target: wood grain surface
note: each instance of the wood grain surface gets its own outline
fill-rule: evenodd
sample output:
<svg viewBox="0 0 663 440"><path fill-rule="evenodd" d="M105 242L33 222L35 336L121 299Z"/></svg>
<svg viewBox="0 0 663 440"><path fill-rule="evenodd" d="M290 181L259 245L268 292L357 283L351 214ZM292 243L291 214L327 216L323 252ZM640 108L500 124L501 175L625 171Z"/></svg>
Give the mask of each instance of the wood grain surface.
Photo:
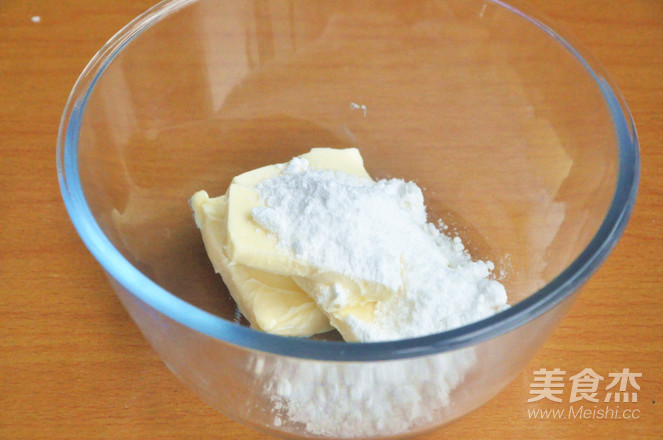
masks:
<svg viewBox="0 0 663 440"><path fill-rule="evenodd" d="M268 438L217 413L186 389L165 367L119 303L100 268L77 235L66 214L59 192L55 166L55 144L61 113L76 78L101 45L121 27L155 2L149 0L83 1L4 0L0 6L0 439L263 439ZM532 5L548 15L553 25L570 33L602 62L628 102L638 129L642 160L641 185L634 214L618 246L587 286L562 323L517 380L484 407L422 439L465 438L492 439L663 438L663 285L663 23L663 3L659 0L529 0ZM642 374L637 403L623 404L620 409L630 409L630 419L550 419L529 417L532 408L564 408L569 405L527 403L534 369L565 369L568 377L589 367L602 376L625 369Z"/></svg>

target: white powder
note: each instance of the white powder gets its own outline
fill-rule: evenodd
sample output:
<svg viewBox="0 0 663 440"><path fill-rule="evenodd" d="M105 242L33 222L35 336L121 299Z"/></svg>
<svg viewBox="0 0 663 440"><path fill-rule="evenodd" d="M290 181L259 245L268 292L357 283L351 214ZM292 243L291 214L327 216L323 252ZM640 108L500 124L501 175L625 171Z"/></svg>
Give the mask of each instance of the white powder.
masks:
<svg viewBox="0 0 663 440"><path fill-rule="evenodd" d="M487 317L506 306L506 292L500 283L488 278L493 267L492 262L472 261L459 237L451 238L441 233L433 223L427 223L423 194L416 184L398 179L374 181L337 171L309 168L306 159L295 158L285 168L281 175L262 181L257 188L265 207L253 208L252 215L258 224L276 235L279 246L294 253L296 257L329 271L343 274L353 279L381 283L398 293L377 304L374 323L350 317L347 321L362 341L382 341L420 336L444 331ZM343 303L343 292L333 292L333 300Z"/></svg>
<svg viewBox="0 0 663 440"><path fill-rule="evenodd" d="M255 374L264 381L261 385L264 393L273 405L272 426L299 435L303 432L317 436L336 438L349 438L398 435L429 426L441 417L440 412L450 404L450 394L464 379L466 374L476 362L474 350L470 348L451 353L445 353L429 357L396 361L365 363L310 362L285 358L257 358L252 368Z"/></svg>
<svg viewBox="0 0 663 440"><path fill-rule="evenodd" d="M381 283L397 292L392 298L378 304L374 322L370 323L351 317L347 320L362 341L392 340L436 333L478 320L506 307L506 292L501 284L488 278L494 267L491 262L472 261L459 237L448 237L439 231L447 229L445 225L428 223L422 192L416 184L397 179L374 181L334 171L309 168L306 159L296 158L283 167L282 175L261 182L257 188L264 205L252 211L254 220L277 237L279 247L292 252L299 258L326 270L343 274L353 279ZM317 362L279 357L260 358L252 367L264 394L272 403L272 425L282 431L325 437L344 438L399 435L435 424L444 409L450 405L450 393L459 386L477 360L473 348L407 360L367 363ZM323 300L328 306L342 307L347 300L347 293L340 285L332 285Z"/></svg>

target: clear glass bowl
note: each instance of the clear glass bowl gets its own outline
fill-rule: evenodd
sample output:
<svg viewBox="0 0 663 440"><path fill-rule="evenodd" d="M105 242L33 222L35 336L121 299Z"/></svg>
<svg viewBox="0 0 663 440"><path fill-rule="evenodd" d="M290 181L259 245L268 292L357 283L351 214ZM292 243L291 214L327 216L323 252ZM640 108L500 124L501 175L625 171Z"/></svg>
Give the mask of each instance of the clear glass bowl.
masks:
<svg viewBox="0 0 663 440"><path fill-rule="evenodd" d="M284 437L384 437L410 435L436 428L482 405L515 378L566 312L580 288L609 253L623 231L635 199L639 168L636 133L627 107L597 62L531 12L499 1L477 0L416 1L248 1L174 0L161 3L133 21L112 38L90 62L75 85L62 117L58 142L58 172L65 205L80 236L106 272L116 293L144 334L176 376L211 405L243 423ZM431 336L385 343L353 344L339 342L332 333L315 339L282 338L247 328L219 276L213 272L187 202L199 188L220 196L236 174L264 165L283 162L314 147L359 147L371 176L413 179L423 188L431 218L442 218L467 244L472 256L493 260L513 307L480 322Z"/></svg>

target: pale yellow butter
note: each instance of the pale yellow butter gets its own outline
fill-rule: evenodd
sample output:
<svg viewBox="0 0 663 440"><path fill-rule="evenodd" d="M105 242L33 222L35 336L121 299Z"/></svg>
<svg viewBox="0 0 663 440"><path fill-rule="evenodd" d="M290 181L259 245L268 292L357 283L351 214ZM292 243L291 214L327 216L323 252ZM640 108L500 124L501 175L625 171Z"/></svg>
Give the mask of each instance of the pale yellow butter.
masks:
<svg viewBox="0 0 663 440"><path fill-rule="evenodd" d="M368 322L373 320L376 302L392 297L395 292L383 285L363 280L353 280L342 274L332 272L297 259L292 252L278 247L276 237L262 228L253 220L252 210L262 205L256 187L261 181L279 175L285 169L286 163L263 167L240 175L233 179L226 195L212 199L202 190L191 198L197 223L202 232L208 254L215 268L222 276L242 312L255 328L278 334L305 336L330 330L332 326L338 330L346 341L359 341L359 337L347 322L349 317ZM317 148L299 157L307 160L309 167L336 170L359 177L370 179L358 149L345 149Z"/></svg>
<svg viewBox="0 0 663 440"><path fill-rule="evenodd" d="M306 277L321 275L319 269L305 262L298 261L293 254L278 248L276 238L253 221L252 209L261 206L259 195L255 187L263 180L280 174L287 164L278 164L264 167L241 174L233 179L228 191L229 210L228 221L228 254L233 262L246 265L260 270L289 276L294 275ZM344 149L316 148L298 157L308 160L309 167L337 170L360 177L371 179L363 165L363 159L357 149Z"/></svg>
<svg viewBox="0 0 663 440"><path fill-rule="evenodd" d="M308 336L328 331L332 329L328 319L317 307L313 300L289 277L260 271L240 264L233 263L226 254L228 204L226 195L210 199L206 191L199 191L192 197L191 202L194 211L196 222L201 231L208 255L217 273L221 275L240 310L254 328L271 333L292 336Z"/></svg>
<svg viewBox="0 0 663 440"><path fill-rule="evenodd" d="M384 285L362 280L352 280L341 274L328 271L297 259L293 253L278 247L276 237L262 228L253 220L252 209L262 206L256 186L263 180L280 174L287 164L278 164L260 168L235 177L232 182L228 191L229 212L228 217L228 255L233 262L251 267L259 270L283 275L304 277L313 281L324 284L340 283L349 287L350 293L356 297L353 303L360 303L385 299L394 293ZM307 160L310 168L331 169L364 178L371 179L363 165L363 160L358 150L354 148L346 149L315 148L299 157Z"/></svg>
<svg viewBox="0 0 663 440"><path fill-rule="evenodd" d="M348 321L349 317L353 317L357 320L370 324L374 319L375 310L377 302L366 298L366 292L358 284L343 282L346 280L340 279L335 282L324 283L318 282L302 277L293 277L294 281L315 300L317 305L325 314L333 327L337 329L346 342L362 342L362 337L356 332L363 326L357 325L350 325ZM336 294L339 290L343 295Z"/></svg>

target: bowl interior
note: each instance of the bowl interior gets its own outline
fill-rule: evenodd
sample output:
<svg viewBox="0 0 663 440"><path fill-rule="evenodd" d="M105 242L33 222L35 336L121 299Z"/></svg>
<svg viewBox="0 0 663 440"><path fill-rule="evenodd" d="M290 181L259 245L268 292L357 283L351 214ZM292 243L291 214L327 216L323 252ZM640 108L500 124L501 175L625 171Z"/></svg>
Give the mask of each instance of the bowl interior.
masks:
<svg viewBox="0 0 663 440"><path fill-rule="evenodd" d="M213 272L187 201L196 190L206 189L212 197L224 193L233 176L264 165L283 162L314 147L358 147L373 178L396 177L413 180L423 189L431 220L441 219L464 240L472 256L492 260L513 304L527 298L567 268L593 238L606 215L616 188L618 165L618 138L604 98L590 71L549 34L509 8L483 0L418 1L284 1L254 2L229 0L188 3L165 15L129 40L106 67L88 96L81 123L78 150L79 175L86 200L99 226L122 254L148 277L173 294L213 314L244 324L220 277Z"/></svg>

